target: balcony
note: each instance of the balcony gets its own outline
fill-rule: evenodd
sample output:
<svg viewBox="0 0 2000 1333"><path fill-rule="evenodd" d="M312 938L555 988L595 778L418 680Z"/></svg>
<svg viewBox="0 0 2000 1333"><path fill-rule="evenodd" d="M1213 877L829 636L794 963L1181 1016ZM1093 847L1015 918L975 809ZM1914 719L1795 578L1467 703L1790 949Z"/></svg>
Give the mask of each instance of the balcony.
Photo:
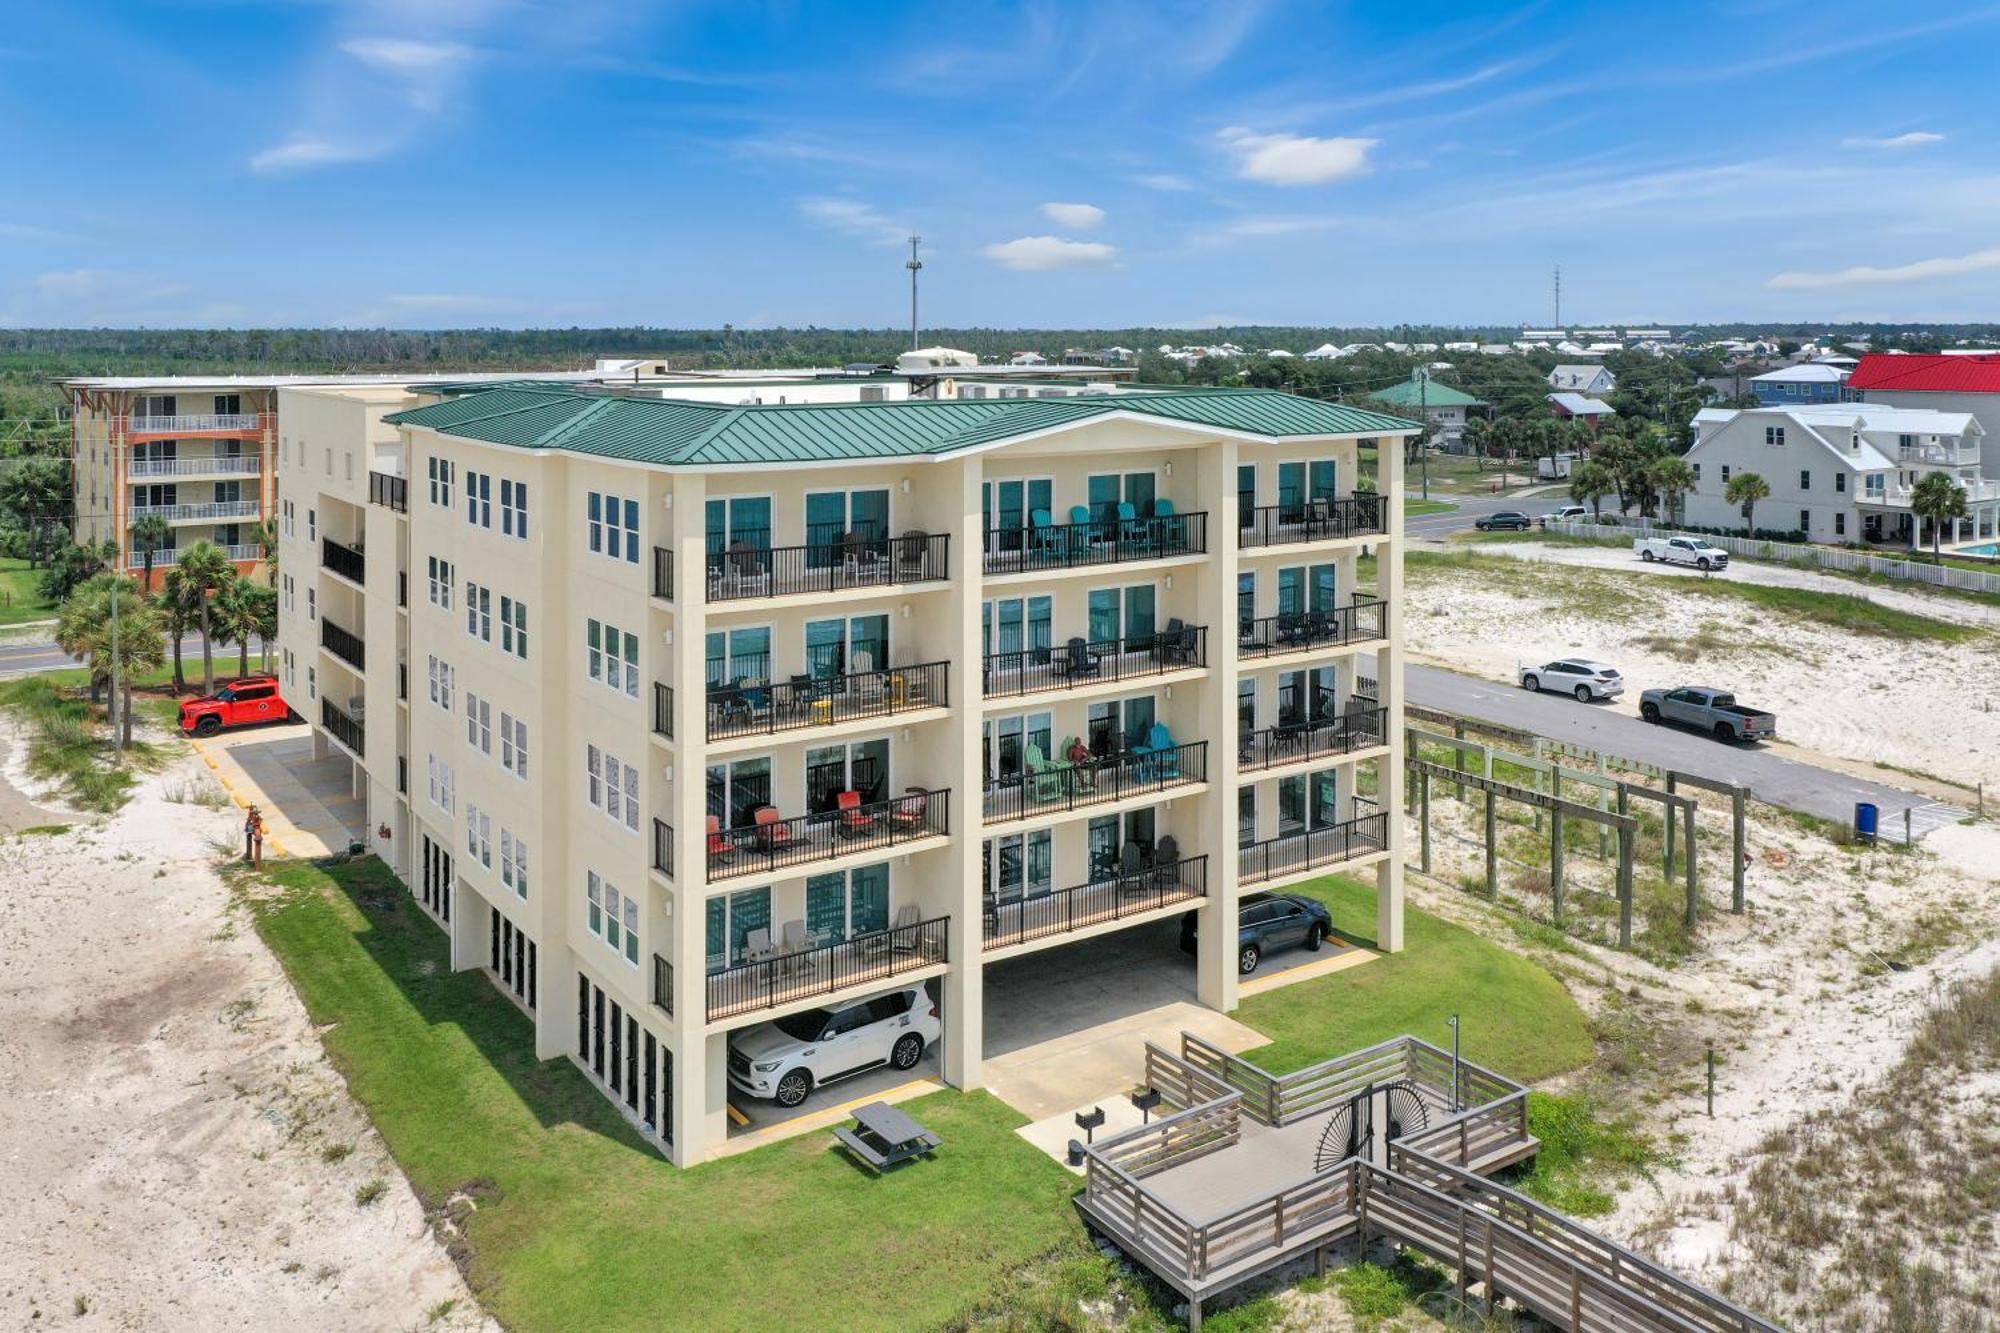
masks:
<svg viewBox="0 0 2000 1333"><path fill-rule="evenodd" d="M707 1017L712 1021L835 993L856 986L948 963L949 916L911 922L820 946L777 955L710 972L706 978Z"/></svg>
<svg viewBox="0 0 2000 1333"><path fill-rule="evenodd" d="M653 686L652 733L669 740L673 739L673 691L671 687L656 681Z"/></svg>
<svg viewBox="0 0 2000 1333"><path fill-rule="evenodd" d="M329 734L358 758L365 757L364 746L364 729L360 719L349 714L335 705L331 699L322 698L322 726Z"/></svg>
<svg viewBox="0 0 2000 1333"><path fill-rule="evenodd" d="M132 520L150 517L159 517L171 522L230 522L259 517L260 503L256 500L239 500L233 501L164 505L134 505L129 513Z"/></svg>
<svg viewBox="0 0 2000 1333"><path fill-rule="evenodd" d="M262 549L254 544L218 545L218 547L231 562L251 562L262 558ZM178 549L166 548L154 551L151 562L155 568L171 567L178 564L181 553ZM128 568L143 569L146 563L143 553L135 551L128 558Z"/></svg>
<svg viewBox="0 0 2000 1333"><path fill-rule="evenodd" d="M1386 602L1357 599L1347 606L1321 611L1287 613L1239 622L1238 650L1240 658L1256 658L1383 639L1387 631Z"/></svg>
<svg viewBox="0 0 2000 1333"><path fill-rule="evenodd" d="M655 817L652 822L652 869L670 878L674 877L675 865L675 840L673 827Z"/></svg>
<svg viewBox="0 0 2000 1333"><path fill-rule="evenodd" d="M825 677L800 676L788 682L758 685L744 683L711 687L707 697L707 738L713 740L830 725L851 720L882 718L948 705L948 663L937 662Z"/></svg>
<svg viewBox="0 0 2000 1333"><path fill-rule="evenodd" d="M255 455L213 455L164 459L132 459L127 474L132 478L258 475L262 461Z"/></svg>
<svg viewBox="0 0 2000 1333"><path fill-rule="evenodd" d="M230 414L162 415L135 415L118 418L119 425L127 436L191 435L197 436L254 433L264 428L264 413L235 413Z"/></svg>
<svg viewBox="0 0 2000 1333"><path fill-rule="evenodd" d="M1097 683L1139 679L1206 666L1206 626L1187 626L1173 619L1165 629L1119 639L1090 641L1074 636L1062 647L1048 646L984 655L984 694L989 698L1006 698Z"/></svg>
<svg viewBox="0 0 2000 1333"><path fill-rule="evenodd" d="M1239 772L1253 772L1293 763L1348 753L1385 743L1386 709L1350 707L1344 714L1278 724L1264 729L1241 733L1239 740Z"/></svg>
<svg viewBox="0 0 2000 1333"><path fill-rule="evenodd" d="M711 827L707 840L708 875L711 881L765 873L861 852L881 850L948 833L949 789L930 791L911 789L899 797L811 815L780 819L772 807L765 807L752 825L723 830Z"/></svg>
<svg viewBox="0 0 2000 1333"><path fill-rule="evenodd" d="M328 537L322 537L322 567L356 584L365 586L365 556L360 548L346 545Z"/></svg>
<svg viewBox="0 0 2000 1333"><path fill-rule="evenodd" d="M948 578L949 534L908 533L902 536L870 539L849 534L841 540L809 545L772 548L741 540L722 550L710 549L706 561L706 595L711 602L830 592L943 580Z"/></svg>
<svg viewBox="0 0 2000 1333"><path fill-rule="evenodd" d="M670 1016L674 1013L673 996L673 968L670 962L658 954L653 954L653 965L652 1002Z"/></svg>
<svg viewBox="0 0 2000 1333"><path fill-rule="evenodd" d="M1147 518L1116 519L989 529L984 536L984 570L988 575L1107 565L1204 554L1207 550L1207 512L1184 514L1165 514Z"/></svg>
<svg viewBox="0 0 2000 1333"><path fill-rule="evenodd" d="M672 601L674 588L672 550L655 546L652 550L652 580L651 595L655 598Z"/></svg>
<svg viewBox="0 0 2000 1333"><path fill-rule="evenodd" d="M1082 762L1048 761L1033 771L989 780L984 790L983 811L986 822L993 823L1094 806L1198 784L1206 781L1206 740L1156 749L1143 747Z"/></svg>
<svg viewBox="0 0 2000 1333"><path fill-rule="evenodd" d="M323 616L321 620L321 646L358 672L365 670L365 649L362 639Z"/></svg>
<svg viewBox="0 0 2000 1333"><path fill-rule="evenodd" d="M1377 812L1315 829L1286 833L1265 841L1242 844L1239 850L1239 881L1244 884L1259 883L1294 872L1335 865L1386 849L1387 824L1385 814Z"/></svg>
<svg viewBox="0 0 2000 1333"><path fill-rule="evenodd" d="M1383 535L1386 531L1386 510L1377 494L1364 494L1271 506L1239 508L1239 547L1257 548L1362 536Z"/></svg>
<svg viewBox="0 0 2000 1333"><path fill-rule="evenodd" d="M407 512L407 481L404 477L371 470L369 474L369 501L398 513Z"/></svg>
<svg viewBox="0 0 2000 1333"><path fill-rule="evenodd" d="M1140 916L1177 904L1198 902L1206 897L1208 858L1204 855L1160 863L1131 874L1123 874L1028 898L1004 902L988 899L984 905L983 937L987 948L996 949L1069 934L1091 927Z"/></svg>

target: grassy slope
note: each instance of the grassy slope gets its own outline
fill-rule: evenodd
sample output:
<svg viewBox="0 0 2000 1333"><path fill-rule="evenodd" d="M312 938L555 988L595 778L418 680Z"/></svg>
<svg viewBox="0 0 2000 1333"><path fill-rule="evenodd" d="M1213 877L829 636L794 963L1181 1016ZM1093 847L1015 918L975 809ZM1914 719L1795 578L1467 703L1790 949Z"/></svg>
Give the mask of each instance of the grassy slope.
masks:
<svg viewBox="0 0 2000 1333"><path fill-rule="evenodd" d="M57 606L43 597L39 587L41 571L29 569L27 560L19 558L0 558L0 626L53 618L57 615Z"/></svg>
<svg viewBox="0 0 2000 1333"><path fill-rule="evenodd" d="M1534 1081L1587 1063L1593 1050L1586 1017L1558 981L1541 967L1419 909L1406 911L1406 950L1316 982L1283 988L1244 999L1236 1017L1272 1037L1271 1043L1246 1055L1277 1073L1406 1032L1449 1049L1448 1016L1460 1013L1464 1057L1514 1078ZM1375 932L1375 887L1344 877L1329 877L1298 888L1328 904L1339 933L1371 946Z"/></svg>
<svg viewBox="0 0 2000 1333"><path fill-rule="evenodd" d="M1021 1117L987 1094L936 1093L909 1107L947 1143L935 1160L877 1181L849 1165L819 1133L685 1172L650 1152L568 1061L534 1062L530 1024L477 973L447 973L445 941L377 861L339 870L346 892L324 872L296 864L274 872L285 893L259 909L259 927L326 1032L326 1047L420 1192L435 1203L471 1180L490 1179L500 1191L471 1221L474 1286L496 1316L514 1328L764 1328L801 1319L820 1329L933 1327L976 1307L1010 1310L1038 1327L1010 1275L1032 1260L1089 1254L1069 1201L1076 1180L1012 1133ZM1286 1069L1407 1030L1442 1040L1447 1012L1466 1013L1468 1057L1536 1077L1590 1058L1583 1016L1547 973L1454 927L1412 910L1408 953L1246 1001L1240 1016L1274 1038L1256 1057ZM1373 927L1372 888L1328 879L1309 888L1329 901L1342 928L1366 939ZM550 972L549 1003L567 1002L567 986Z"/></svg>

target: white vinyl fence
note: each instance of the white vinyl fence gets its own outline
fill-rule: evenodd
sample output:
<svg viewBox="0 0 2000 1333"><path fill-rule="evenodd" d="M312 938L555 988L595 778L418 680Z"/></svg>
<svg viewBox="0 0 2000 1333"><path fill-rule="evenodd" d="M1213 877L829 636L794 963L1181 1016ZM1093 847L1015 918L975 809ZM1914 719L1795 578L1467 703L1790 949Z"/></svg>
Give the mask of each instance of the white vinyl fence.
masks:
<svg viewBox="0 0 2000 1333"><path fill-rule="evenodd" d="M1983 572L1829 546L1778 542L1735 536L1692 534L1646 520L1627 517L1616 519L1617 526L1586 521L1549 522L1549 531L1620 544L1637 537L1692 536L1742 557L1812 566L1831 571L1877 575L1893 580L1914 582L1966 591L2000 594L2000 566L1993 572Z"/></svg>

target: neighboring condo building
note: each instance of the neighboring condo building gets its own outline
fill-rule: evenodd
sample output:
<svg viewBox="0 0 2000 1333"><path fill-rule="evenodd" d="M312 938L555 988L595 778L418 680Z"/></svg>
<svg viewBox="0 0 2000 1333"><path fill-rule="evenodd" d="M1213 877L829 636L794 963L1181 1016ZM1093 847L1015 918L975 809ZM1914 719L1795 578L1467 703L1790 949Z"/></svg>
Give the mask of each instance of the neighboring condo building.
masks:
<svg viewBox="0 0 2000 1333"><path fill-rule="evenodd" d="M1200 912L1198 954L1187 966L1190 997L1223 1011L1236 1004L1239 896L1340 870L1374 875L1381 948L1402 946L1401 459L1407 420L1263 390L1065 390L1063 397L964 397L942 384L936 401L830 402L744 405L528 384L415 397L384 388L302 389L282 395L290 442L279 455L284 689L314 724L317 750L351 757L371 840L449 937L454 969L481 969L533 1019L539 1057L569 1056L677 1163L711 1157L729 1137L730 1033L749 1025L923 981L937 988L943 1028L936 1072L962 1089L981 1085L988 965ZM1374 554L1373 588L1359 584L1364 550Z"/></svg>
<svg viewBox="0 0 2000 1333"><path fill-rule="evenodd" d="M1733 532L1744 527L1742 509L1725 498L1729 480L1746 471L1764 478L1771 495L1755 504L1752 517L1758 529L1804 533L1811 542L1928 545L1928 527L1913 516L1911 490L1927 472L1946 472L1968 493L1968 516L1943 535L1942 545L1992 539L2000 525L2000 482L1986 478L1980 465L1985 431L1971 414L1850 402L1786 408L1703 409L1692 419L1697 440L1685 457L1697 477L1694 490L1685 498L1685 523Z"/></svg>

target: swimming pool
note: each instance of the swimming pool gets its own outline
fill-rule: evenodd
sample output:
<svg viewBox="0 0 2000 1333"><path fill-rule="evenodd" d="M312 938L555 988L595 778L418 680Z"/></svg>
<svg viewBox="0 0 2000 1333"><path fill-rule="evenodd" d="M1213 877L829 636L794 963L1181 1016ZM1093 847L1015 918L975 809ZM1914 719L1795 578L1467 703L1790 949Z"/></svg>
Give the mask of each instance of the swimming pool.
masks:
<svg viewBox="0 0 2000 1333"><path fill-rule="evenodd" d="M2000 542L1989 542L1981 544L1958 548L1955 553L1968 555L1994 557L2000 557Z"/></svg>

